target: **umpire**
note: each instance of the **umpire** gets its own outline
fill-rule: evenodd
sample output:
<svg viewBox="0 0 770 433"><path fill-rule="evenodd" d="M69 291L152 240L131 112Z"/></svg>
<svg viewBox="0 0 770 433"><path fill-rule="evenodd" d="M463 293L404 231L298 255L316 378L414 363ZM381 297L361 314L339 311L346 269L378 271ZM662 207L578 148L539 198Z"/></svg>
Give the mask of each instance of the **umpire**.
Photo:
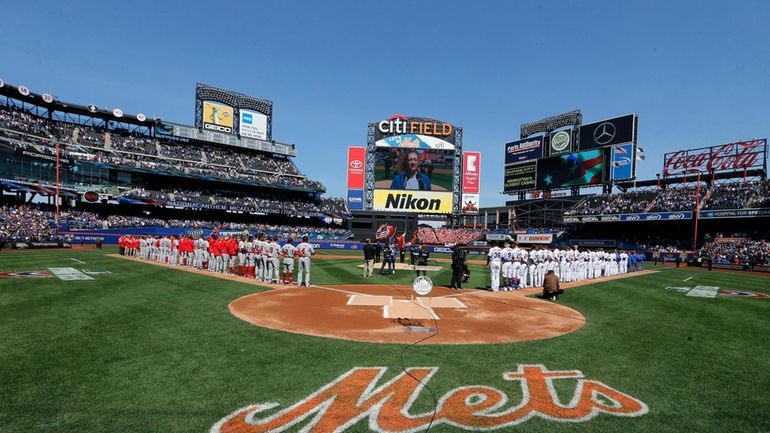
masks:
<svg viewBox="0 0 770 433"><path fill-rule="evenodd" d="M466 262L466 251L457 243L452 250L452 262L451 266L452 272L452 278L450 286L450 289L462 290L461 285L463 281L464 274L467 267Z"/></svg>

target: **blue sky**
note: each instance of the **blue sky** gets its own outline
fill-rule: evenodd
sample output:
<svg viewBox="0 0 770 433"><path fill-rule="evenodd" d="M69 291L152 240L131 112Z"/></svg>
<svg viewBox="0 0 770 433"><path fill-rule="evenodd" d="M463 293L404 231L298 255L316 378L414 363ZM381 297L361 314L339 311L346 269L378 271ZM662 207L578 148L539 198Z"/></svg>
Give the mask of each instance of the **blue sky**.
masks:
<svg viewBox="0 0 770 433"><path fill-rule="evenodd" d="M632 112L639 113L639 142L647 151L647 160L639 164L639 179L651 179L661 170L663 152L767 136L770 128L770 2L658 1L633 2L589 1L516 2L512 1L459 2L455 1L91 2L12 1L4 5L0 44L3 48L0 77L11 84L25 84L34 91L56 94L61 100L120 108L129 113L142 113L193 125L195 82L203 82L274 101L273 133L275 140L298 144L297 164L304 173L323 182L332 196L343 196L346 146L366 144L366 124L399 113L436 118L464 127L464 149L482 151L482 206L503 205L503 144L518 136L519 124L569 110L582 109L585 123Z"/></svg>

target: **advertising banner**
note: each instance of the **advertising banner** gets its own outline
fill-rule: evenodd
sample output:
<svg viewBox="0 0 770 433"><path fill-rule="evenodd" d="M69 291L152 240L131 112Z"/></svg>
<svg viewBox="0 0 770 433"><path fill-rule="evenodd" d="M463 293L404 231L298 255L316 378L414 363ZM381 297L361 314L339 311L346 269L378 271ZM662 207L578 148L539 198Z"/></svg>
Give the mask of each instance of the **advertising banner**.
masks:
<svg viewBox="0 0 770 433"><path fill-rule="evenodd" d="M269 140L268 133L267 116L261 113L242 109L239 112L239 134L242 136L262 140Z"/></svg>
<svg viewBox="0 0 770 433"><path fill-rule="evenodd" d="M506 192L535 189L536 181L537 161L530 162L514 165L506 166L504 174L504 187L503 191Z"/></svg>
<svg viewBox="0 0 770 433"><path fill-rule="evenodd" d="M666 221L673 220L688 220L693 218L693 211L681 211L679 212L658 212L650 213L628 214L620 214L620 221L655 221L662 220Z"/></svg>
<svg viewBox="0 0 770 433"><path fill-rule="evenodd" d="M364 187L366 153L365 147L348 146L347 171L347 189L363 189Z"/></svg>
<svg viewBox="0 0 770 433"><path fill-rule="evenodd" d="M448 214L452 213L452 192L392 190L381 190L377 189L373 191L374 195L373 210L394 211L407 213L438 214Z"/></svg>
<svg viewBox="0 0 770 433"><path fill-rule="evenodd" d="M429 148L452 149L455 145L455 127L448 123L428 118L410 117L400 114L395 114L386 119L371 125L374 129L376 146ZM396 143L408 139L407 145ZM389 139L393 137L403 137L396 140Z"/></svg>
<svg viewBox="0 0 770 433"><path fill-rule="evenodd" d="M607 222L630 221L663 221L686 220L692 219L693 215L693 211L682 211L678 212L657 212L651 213L621 214L599 215L572 215L563 217L563 222L568 223Z"/></svg>
<svg viewBox="0 0 770 433"><path fill-rule="evenodd" d="M553 234L517 234L516 237L518 243L525 244L549 244L553 242Z"/></svg>
<svg viewBox="0 0 770 433"><path fill-rule="evenodd" d="M693 173L709 173L714 172L737 171L754 168L764 168L767 143L767 139L758 139L749 141L737 142L716 146L679 151L665 154L663 172L664 177Z"/></svg>
<svg viewBox="0 0 770 433"><path fill-rule="evenodd" d="M364 191L359 189L355 190L352 189L347 191L347 203L348 209L352 211L359 210L364 210Z"/></svg>
<svg viewBox="0 0 770 433"><path fill-rule="evenodd" d="M598 184L603 181L603 153L601 148L585 151L557 156L539 160L537 174L537 189L542 190L574 186Z"/></svg>
<svg viewBox="0 0 770 433"><path fill-rule="evenodd" d="M699 211L699 218L706 219L731 218L745 218L770 217L770 208L760 208L758 209L736 209L714 210L709 210Z"/></svg>
<svg viewBox="0 0 770 433"><path fill-rule="evenodd" d="M505 144L505 165L514 164L537 159L543 157L543 143L544 137L542 136L511 142Z"/></svg>
<svg viewBox="0 0 770 433"><path fill-rule="evenodd" d="M634 146L631 142L627 144L612 146L611 163L611 180L620 180L629 179L634 177L635 158L634 153Z"/></svg>
<svg viewBox="0 0 770 433"><path fill-rule="evenodd" d="M630 114L623 116L583 125L579 126L579 148L581 151L619 144L635 142L636 114Z"/></svg>
<svg viewBox="0 0 770 433"><path fill-rule="evenodd" d="M478 194L480 187L480 152L463 152L463 185L462 189L463 193Z"/></svg>
<svg viewBox="0 0 770 433"><path fill-rule="evenodd" d="M553 155L562 154L568 152L572 150L572 129L567 129L569 130L564 130L555 132L551 134L550 139L549 155Z"/></svg>
<svg viewBox="0 0 770 433"><path fill-rule="evenodd" d="M221 103L210 101L203 101L203 114L202 123L204 129L220 132L229 133L233 133L234 117L234 111L233 107Z"/></svg>
<svg viewBox="0 0 770 433"><path fill-rule="evenodd" d="M461 212L464 214L479 214L479 194L469 194L463 193L462 195Z"/></svg>

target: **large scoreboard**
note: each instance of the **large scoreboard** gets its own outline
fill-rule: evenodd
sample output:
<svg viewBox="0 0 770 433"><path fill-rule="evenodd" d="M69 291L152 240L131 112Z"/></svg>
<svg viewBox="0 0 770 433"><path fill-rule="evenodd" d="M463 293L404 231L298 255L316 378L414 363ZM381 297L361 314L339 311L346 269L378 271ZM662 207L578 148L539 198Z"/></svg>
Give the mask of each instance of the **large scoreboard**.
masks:
<svg viewBox="0 0 770 433"><path fill-rule="evenodd" d="M631 179L635 177L635 159L638 118L635 114L630 114L587 124L579 125L569 125L552 130L545 130L505 144L503 193L514 193L535 190L550 190L582 186L596 185L612 181Z"/></svg>

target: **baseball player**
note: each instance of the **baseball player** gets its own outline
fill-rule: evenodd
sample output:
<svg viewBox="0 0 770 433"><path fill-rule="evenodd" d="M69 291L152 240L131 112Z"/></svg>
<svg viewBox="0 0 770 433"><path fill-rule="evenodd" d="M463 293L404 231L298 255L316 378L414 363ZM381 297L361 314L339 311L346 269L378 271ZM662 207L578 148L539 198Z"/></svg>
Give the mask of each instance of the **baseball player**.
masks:
<svg viewBox="0 0 770 433"><path fill-rule="evenodd" d="M501 252L501 257L502 263L501 270L503 285L501 290L506 291L511 291L513 288L513 274L511 271L513 259L513 250L508 242L504 242L504 247Z"/></svg>
<svg viewBox="0 0 770 433"><path fill-rule="evenodd" d="M219 248L221 256L221 266L217 269L221 273L227 273L230 262L230 250L229 246L230 238L229 236L223 236L219 241Z"/></svg>
<svg viewBox="0 0 770 433"><path fill-rule="evenodd" d="M278 243L278 238L274 237L271 242L267 242L268 258L268 267L266 271L267 275L265 277L265 282L272 282L276 284L280 283L279 277L280 269L280 265L278 257L280 251L280 247Z"/></svg>
<svg viewBox="0 0 770 433"><path fill-rule="evenodd" d="M308 236L303 236L302 241L296 248L296 253L299 258L299 264L297 278L297 284L300 288L303 283L303 274L305 278L304 282L305 287L310 287L311 256L315 254L313 246L307 241L309 240Z"/></svg>
<svg viewBox="0 0 770 433"><path fill-rule="evenodd" d="M294 258L296 251L296 247L294 247L292 238L289 238L286 242L281 249L281 255L283 258L283 268L281 274L282 285L286 285L288 280L288 285L293 285Z"/></svg>
<svg viewBox="0 0 770 433"><path fill-rule="evenodd" d="M246 262L247 260L247 256L248 252L246 246L246 239L243 235L238 242L238 275L244 276L247 268Z"/></svg>
<svg viewBox="0 0 770 433"><path fill-rule="evenodd" d="M219 242L216 236L212 235L208 240L208 249L209 257L208 270L212 272L216 272L220 269L222 260L221 253L219 249Z"/></svg>
<svg viewBox="0 0 770 433"><path fill-rule="evenodd" d="M489 249L488 256L488 265L490 270L491 284L491 290L495 292L499 291L500 275L502 255L502 249L493 243L493 247Z"/></svg>
<svg viewBox="0 0 770 433"><path fill-rule="evenodd" d="M627 273L628 271L628 260L629 256L628 255L625 251L621 251L620 256L619 254L620 260L620 267L619 272L622 273Z"/></svg>

